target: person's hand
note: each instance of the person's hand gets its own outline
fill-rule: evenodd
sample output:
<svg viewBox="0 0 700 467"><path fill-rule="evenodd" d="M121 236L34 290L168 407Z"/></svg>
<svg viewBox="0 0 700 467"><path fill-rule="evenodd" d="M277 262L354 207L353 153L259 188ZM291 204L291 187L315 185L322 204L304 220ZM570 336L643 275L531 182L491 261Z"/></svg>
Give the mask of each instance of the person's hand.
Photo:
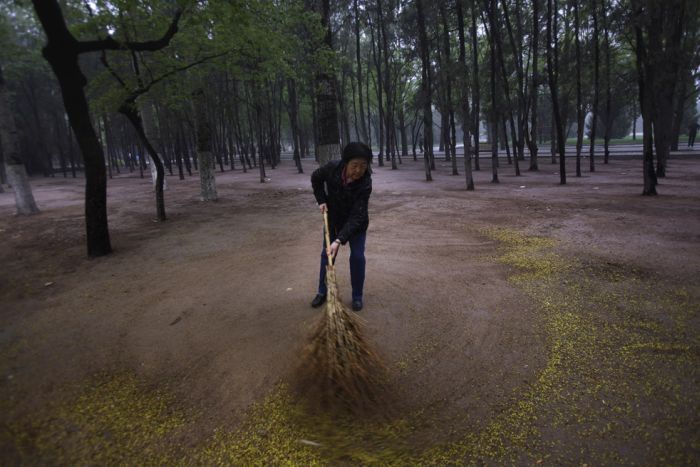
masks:
<svg viewBox="0 0 700 467"><path fill-rule="evenodd" d="M323 204L319 204L319 208L321 213L323 213L327 212L327 204L325 203L321 203Z"/></svg>
<svg viewBox="0 0 700 467"><path fill-rule="evenodd" d="M335 240L335 241L331 243L330 247L327 250L327 255L332 258L336 258L335 257L341 244L339 240Z"/></svg>

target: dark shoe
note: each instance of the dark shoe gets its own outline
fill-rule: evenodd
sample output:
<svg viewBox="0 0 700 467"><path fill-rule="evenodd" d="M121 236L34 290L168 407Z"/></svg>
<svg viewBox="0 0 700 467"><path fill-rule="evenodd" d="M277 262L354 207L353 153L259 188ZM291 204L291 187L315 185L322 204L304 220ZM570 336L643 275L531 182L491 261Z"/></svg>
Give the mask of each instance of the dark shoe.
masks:
<svg viewBox="0 0 700 467"><path fill-rule="evenodd" d="M353 300L352 303L352 310L356 312L357 312L361 311L363 307L363 303L362 300Z"/></svg>
<svg viewBox="0 0 700 467"><path fill-rule="evenodd" d="M319 307L326 302L326 295L317 294L313 300L312 299L311 305L314 309Z"/></svg>

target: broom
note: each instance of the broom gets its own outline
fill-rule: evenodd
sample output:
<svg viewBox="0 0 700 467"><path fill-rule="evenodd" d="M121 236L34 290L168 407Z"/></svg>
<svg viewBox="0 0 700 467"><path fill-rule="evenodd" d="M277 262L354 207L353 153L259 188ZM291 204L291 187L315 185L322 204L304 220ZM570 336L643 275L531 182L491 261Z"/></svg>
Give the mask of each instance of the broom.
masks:
<svg viewBox="0 0 700 467"><path fill-rule="evenodd" d="M324 408L336 407L355 411L369 409L378 402L385 369L378 357L371 349L362 333L362 322L356 314L350 312L340 299L337 286L333 258L329 255L326 275L327 299L324 311L314 329L310 342L307 346L304 371L307 389L313 392L314 400L320 403ZM326 246L330 245L328 215L324 211L324 221Z"/></svg>

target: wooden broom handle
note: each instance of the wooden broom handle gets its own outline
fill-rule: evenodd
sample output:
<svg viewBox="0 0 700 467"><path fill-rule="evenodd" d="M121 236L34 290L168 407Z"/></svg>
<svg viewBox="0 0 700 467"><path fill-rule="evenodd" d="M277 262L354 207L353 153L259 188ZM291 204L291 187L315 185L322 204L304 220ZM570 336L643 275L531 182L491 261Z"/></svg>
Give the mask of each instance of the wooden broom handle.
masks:
<svg viewBox="0 0 700 467"><path fill-rule="evenodd" d="M324 228L325 235L326 247L326 249L327 253L330 246L331 245L330 240L329 225L327 208L323 213L324 223L325 230ZM327 254L328 260L331 267L333 266L333 260L332 256Z"/></svg>

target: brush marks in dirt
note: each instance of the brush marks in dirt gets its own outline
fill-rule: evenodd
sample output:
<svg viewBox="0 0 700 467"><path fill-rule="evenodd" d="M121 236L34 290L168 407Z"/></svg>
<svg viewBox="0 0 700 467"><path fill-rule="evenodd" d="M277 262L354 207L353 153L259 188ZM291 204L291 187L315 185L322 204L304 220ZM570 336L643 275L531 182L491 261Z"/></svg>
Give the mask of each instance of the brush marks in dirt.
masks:
<svg viewBox="0 0 700 467"><path fill-rule="evenodd" d="M219 178L219 203L200 203L196 178L173 183L166 194L169 222L154 224L150 182L124 177L110 181L110 219L116 255L91 261L82 260L81 187L53 180L39 183L35 195L49 208L37 218L11 218L8 194L0 195L0 233L19 236L0 246L3 306L0 362L3 422L15 431L0 440L4 460L26 455L31 461L89 463L102 458L84 443L106 446L106 462L144 460L140 445L108 428L138 412L150 388L167 388L167 414L185 414L186 421L164 432L156 427L169 416L153 412L154 425L137 425L154 447L154 463L172 463L172 456L200 463L296 460L300 463L509 463L549 461L555 463L695 463L698 425L691 407L697 406L698 308L697 264L698 185L674 178L672 169L657 200L632 196L638 185L609 175L632 163L614 162L592 175L562 188L551 175L529 173L521 178L503 177L501 186L488 184L488 171L477 172L477 192L463 192L461 179L436 173L436 183L422 183L421 165L404 164L401 171L376 170L367 248L368 270L363 314L369 337L392 370L399 412L390 421L314 420L277 384L287 378L318 311L307 306L316 288L322 223L306 175L296 176L292 168L278 167L271 184L260 184L255 174L227 173ZM110 396L91 390L125 371L137 387L114 406L112 415L99 408ZM82 397L100 400L91 419L68 415L54 407L74 407ZM343 247L338 271L341 296L349 297L348 250ZM504 238L485 237L483 227L511 226ZM698 170L693 161L673 161L696 178ZM504 255L497 252L507 241L517 248ZM534 233L552 239L528 241ZM63 446L64 458L52 446Z"/></svg>

